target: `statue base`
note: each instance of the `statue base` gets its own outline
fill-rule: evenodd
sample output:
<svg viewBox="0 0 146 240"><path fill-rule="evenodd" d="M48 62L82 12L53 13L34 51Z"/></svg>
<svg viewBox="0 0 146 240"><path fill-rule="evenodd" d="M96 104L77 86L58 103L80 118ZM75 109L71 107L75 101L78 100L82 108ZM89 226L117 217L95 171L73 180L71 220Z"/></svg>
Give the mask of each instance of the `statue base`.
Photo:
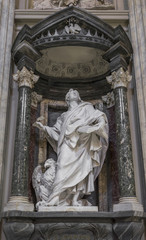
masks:
<svg viewBox="0 0 146 240"><path fill-rule="evenodd" d="M12 196L14 197L10 197L9 201L5 207L4 208L4 212L9 211L15 211L13 210L20 211L28 211L33 212L34 210L34 204L33 204L28 201L28 197L18 196Z"/></svg>
<svg viewBox="0 0 146 240"><path fill-rule="evenodd" d="M124 198L120 198L120 200L119 204L117 204L113 205L113 212L119 212L128 211L132 211L143 212L144 211L143 207L138 201L136 197L122 197Z"/></svg>
<svg viewBox="0 0 146 240"><path fill-rule="evenodd" d="M96 206L52 206L46 207L42 206L38 206L38 212L86 212L84 211L89 212L98 212L98 207Z"/></svg>

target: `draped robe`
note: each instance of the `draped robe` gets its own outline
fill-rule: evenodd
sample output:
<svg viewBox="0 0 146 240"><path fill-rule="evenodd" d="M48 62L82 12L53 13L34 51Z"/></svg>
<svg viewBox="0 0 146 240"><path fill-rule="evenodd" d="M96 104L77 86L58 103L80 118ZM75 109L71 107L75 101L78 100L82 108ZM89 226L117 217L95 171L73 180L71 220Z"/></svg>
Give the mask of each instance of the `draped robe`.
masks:
<svg viewBox="0 0 146 240"><path fill-rule="evenodd" d="M48 200L48 205L62 205L70 199L77 191L80 192L80 196L87 195L94 191L94 181L98 175L102 167L105 157L108 145L108 125L106 115L102 112L93 108L92 104L86 102L82 102L71 110L69 110L62 114L57 120L56 124L52 128L45 126L46 137L49 142L52 146L54 150L57 154L57 168L55 180L53 186L53 191Z"/></svg>

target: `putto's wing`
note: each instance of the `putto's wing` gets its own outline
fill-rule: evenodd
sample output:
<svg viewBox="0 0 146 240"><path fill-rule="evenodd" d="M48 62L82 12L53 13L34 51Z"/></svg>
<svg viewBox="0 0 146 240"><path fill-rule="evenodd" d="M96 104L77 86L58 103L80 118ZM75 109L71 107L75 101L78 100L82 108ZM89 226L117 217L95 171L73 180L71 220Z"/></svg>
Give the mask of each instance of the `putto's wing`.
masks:
<svg viewBox="0 0 146 240"><path fill-rule="evenodd" d="M68 35L70 32L70 30L68 26L65 26L65 30Z"/></svg>
<svg viewBox="0 0 146 240"><path fill-rule="evenodd" d="M81 27L77 24L75 24L74 27L76 31L80 32L81 31Z"/></svg>
<svg viewBox="0 0 146 240"><path fill-rule="evenodd" d="M43 173L42 175L42 170L41 165L38 165L34 170L32 177L32 184L35 191L36 197L38 202L39 201L40 201L39 193L40 191L40 186L42 177Z"/></svg>

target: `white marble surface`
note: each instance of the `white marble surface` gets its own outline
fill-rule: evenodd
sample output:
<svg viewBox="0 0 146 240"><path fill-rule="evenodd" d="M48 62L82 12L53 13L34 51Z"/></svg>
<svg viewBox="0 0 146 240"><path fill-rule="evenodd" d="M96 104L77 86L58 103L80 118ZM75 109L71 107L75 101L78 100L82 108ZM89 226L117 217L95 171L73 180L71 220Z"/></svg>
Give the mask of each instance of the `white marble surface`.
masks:
<svg viewBox="0 0 146 240"><path fill-rule="evenodd" d="M10 198L9 201L4 208L4 211L13 211L11 210L20 211L32 211L30 212L34 211L34 204L33 204L29 202L27 197L19 196L14 196Z"/></svg>
<svg viewBox="0 0 146 240"><path fill-rule="evenodd" d="M44 207L40 206L38 209L38 212L86 212L84 211L89 212L98 212L98 207L96 206L84 206L86 207L82 206L78 207L72 206L65 206L67 207L63 206L64 207L58 206Z"/></svg>
<svg viewBox="0 0 146 240"><path fill-rule="evenodd" d="M132 211L143 212L144 210L143 211L143 206L139 203L134 203L130 202L132 203L121 203L113 205L113 212L119 212L128 211Z"/></svg>
<svg viewBox="0 0 146 240"><path fill-rule="evenodd" d="M113 210L114 212L131 211L135 211L142 212L144 211L143 207L138 201L136 197L122 197L124 198L120 198L120 200L119 204L114 204L113 206Z"/></svg>

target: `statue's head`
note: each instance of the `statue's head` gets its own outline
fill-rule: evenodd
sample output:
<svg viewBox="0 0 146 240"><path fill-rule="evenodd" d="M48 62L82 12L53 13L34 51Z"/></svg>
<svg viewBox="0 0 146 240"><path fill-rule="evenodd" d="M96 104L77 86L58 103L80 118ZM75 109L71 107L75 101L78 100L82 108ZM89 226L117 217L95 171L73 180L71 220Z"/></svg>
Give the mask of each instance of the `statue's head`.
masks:
<svg viewBox="0 0 146 240"><path fill-rule="evenodd" d="M52 167L50 166L55 166L56 164L56 162L51 158L49 159L47 159L44 164L44 167L47 168Z"/></svg>
<svg viewBox="0 0 146 240"><path fill-rule="evenodd" d="M65 100L68 106L69 106L71 101L77 101L79 104L81 101L81 99L78 91L76 90L70 89L66 95L65 98Z"/></svg>

